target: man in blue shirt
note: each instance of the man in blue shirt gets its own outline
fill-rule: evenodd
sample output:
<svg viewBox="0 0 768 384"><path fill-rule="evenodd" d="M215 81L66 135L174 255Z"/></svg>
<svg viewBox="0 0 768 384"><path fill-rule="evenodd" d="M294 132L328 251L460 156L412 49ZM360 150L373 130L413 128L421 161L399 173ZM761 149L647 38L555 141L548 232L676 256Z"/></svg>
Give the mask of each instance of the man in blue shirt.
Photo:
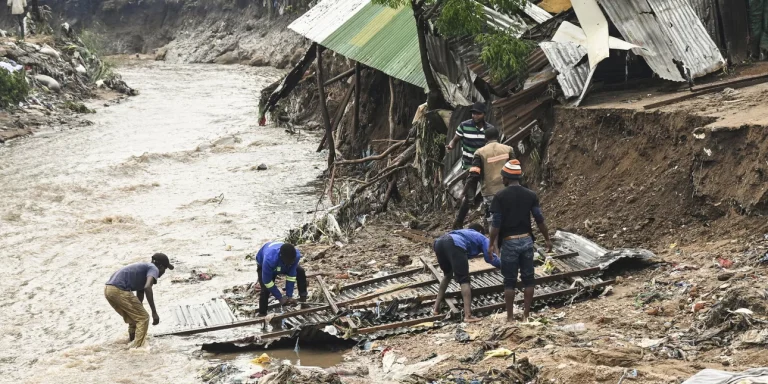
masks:
<svg viewBox="0 0 768 384"><path fill-rule="evenodd" d="M261 288L259 300L259 316L266 316L270 293L283 305L295 302L293 298L294 285L298 283L299 301L306 302L308 285L304 269L298 265L302 254L292 245L280 242L267 242L258 252L256 256L258 279ZM284 296L276 286L274 280L276 276L281 274L286 275L285 295Z"/></svg>
<svg viewBox="0 0 768 384"><path fill-rule="evenodd" d="M105 297L114 310L123 317L125 323L129 324L129 340L134 343L130 346L138 348L144 345L145 339L149 324L149 315L142 305L145 294L152 312L153 325L158 325L160 320L155 307L152 287L167 269L174 269L167 256L161 253L155 253L151 259L151 263L137 263L124 267L113 274L105 285ZM132 292L136 292L135 297Z"/></svg>
<svg viewBox="0 0 768 384"><path fill-rule="evenodd" d="M501 268L501 262L498 256L489 252L490 241L485 235L485 228L479 224L473 224L467 229L454 230L436 240L433 248L436 254L439 265L444 275L439 287L434 310L435 315L440 314L440 307L452 277L460 284L464 307L464 321L469 323L481 320L472 316L471 311L471 290L468 259L483 254L485 261L497 268Z"/></svg>

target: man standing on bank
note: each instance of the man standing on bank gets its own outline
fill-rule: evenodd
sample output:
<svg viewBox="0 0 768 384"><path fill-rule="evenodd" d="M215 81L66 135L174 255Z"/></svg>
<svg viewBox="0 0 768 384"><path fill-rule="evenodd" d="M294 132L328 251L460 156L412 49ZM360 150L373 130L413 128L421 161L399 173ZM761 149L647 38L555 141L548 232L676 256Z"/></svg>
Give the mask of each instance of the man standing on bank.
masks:
<svg viewBox="0 0 768 384"><path fill-rule="evenodd" d="M124 267L113 274L105 285L105 297L114 310L123 317L125 323L129 324L129 338L132 348L142 347L145 341L149 323L149 316L143 305L143 301L145 294L152 312L153 325L158 325L160 320L156 310L152 287L167 269L174 269L167 256L161 253L155 253L151 259L151 263L137 263ZM132 295L135 290L136 296Z"/></svg>
<svg viewBox="0 0 768 384"><path fill-rule="evenodd" d="M433 246L439 265L444 275L440 284L433 313L438 316L447 289L452 278L460 285L464 308L464 321L468 323L480 321L480 319L472 316L471 309L471 290L468 259L482 254L486 262L497 268L502 267L498 256L489 252L489 241L485 234L485 228L479 224L471 224L468 229L454 230L436 240Z"/></svg>
<svg viewBox="0 0 768 384"><path fill-rule="evenodd" d="M268 306L270 293L283 305L296 303L293 297L294 285L298 283L299 302L305 302L308 294L308 285L305 270L298 265L302 254L292 245L280 242L268 242L256 254L258 281L261 288L259 299L259 316L267 316ZM285 296L281 293L273 279L280 274L286 275Z"/></svg>
<svg viewBox="0 0 768 384"><path fill-rule="evenodd" d="M461 141L462 149L462 166L464 170L469 170L472 165L473 158L476 151L486 145L485 131L494 127L485 121L486 113L486 108L485 104L479 102L473 104L471 111L472 115L472 119L462 122L456 130L455 136L446 147L449 151L453 149L458 142ZM477 181L472 179L467 179L464 189L464 194L459 212L454 224L453 229L458 229L462 228L464 219L469 210L471 202L475 199Z"/></svg>
<svg viewBox="0 0 768 384"><path fill-rule="evenodd" d="M534 292L534 240L531 223L531 215L535 220L538 227L545 239L548 253L552 251L552 244L537 195L520 184L522 177L522 169L518 160L510 160L501 171L505 188L496 194L491 205L492 221L490 240L491 252L496 252L501 244L501 269L504 280L506 309L508 322L513 322L514 302L518 271L524 287L524 305L523 322L528 320Z"/></svg>

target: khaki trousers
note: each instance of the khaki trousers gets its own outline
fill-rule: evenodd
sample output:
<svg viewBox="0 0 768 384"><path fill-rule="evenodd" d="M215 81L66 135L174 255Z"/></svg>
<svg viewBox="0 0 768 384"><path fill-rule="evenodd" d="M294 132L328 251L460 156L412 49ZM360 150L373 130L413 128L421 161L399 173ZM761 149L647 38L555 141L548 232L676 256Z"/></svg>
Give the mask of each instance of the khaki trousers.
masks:
<svg viewBox="0 0 768 384"><path fill-rule="evenodd" d="M128 291L124 291L112 285L105 285L105 297L114 310L123 317L125 323L129 324L129 333L135 333L135 338L130 347L136 348L144 345L149 324L149 316L142 304L132 292Z"/></svg>

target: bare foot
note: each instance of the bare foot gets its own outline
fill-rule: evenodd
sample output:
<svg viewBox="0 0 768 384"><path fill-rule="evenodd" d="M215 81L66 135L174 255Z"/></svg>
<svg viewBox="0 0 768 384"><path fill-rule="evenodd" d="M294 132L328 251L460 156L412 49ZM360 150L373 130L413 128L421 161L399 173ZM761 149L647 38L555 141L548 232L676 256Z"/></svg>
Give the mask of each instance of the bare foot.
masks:
<svg viewBox="0 0 768 384"><path fill-rule="evenodd" d="M482 321L482 319L475 317L465 317L464 320L464 322L469 323L474 323Z"/></svg>
<svg viewBox="0 0 768 384"><path fill-rule="evenodd" d="M440 314L439 310L433 310L433 315L436 316L440 315Z"/></svg>

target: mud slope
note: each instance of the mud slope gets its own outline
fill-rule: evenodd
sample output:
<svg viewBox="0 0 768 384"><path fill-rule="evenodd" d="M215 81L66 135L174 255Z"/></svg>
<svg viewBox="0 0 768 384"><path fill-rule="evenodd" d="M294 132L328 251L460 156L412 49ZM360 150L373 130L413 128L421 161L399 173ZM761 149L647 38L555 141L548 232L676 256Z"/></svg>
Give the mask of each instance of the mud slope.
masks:
<svg viewBox="0 0 768 384"><path fill-rule="evenodd" d="M555 227L565 228L584 234L610 246L640 245L656 248L677 238L681 241L711 240L719 236L765 225L759 216L768 214L768 129L760 126L748 126L726 130L700 129L714 119L680 112L640 112L618 109L578 109L558 108L555 113L555 126L548 150L548 163L545 169L542 197L548 217Z"/></svg>

